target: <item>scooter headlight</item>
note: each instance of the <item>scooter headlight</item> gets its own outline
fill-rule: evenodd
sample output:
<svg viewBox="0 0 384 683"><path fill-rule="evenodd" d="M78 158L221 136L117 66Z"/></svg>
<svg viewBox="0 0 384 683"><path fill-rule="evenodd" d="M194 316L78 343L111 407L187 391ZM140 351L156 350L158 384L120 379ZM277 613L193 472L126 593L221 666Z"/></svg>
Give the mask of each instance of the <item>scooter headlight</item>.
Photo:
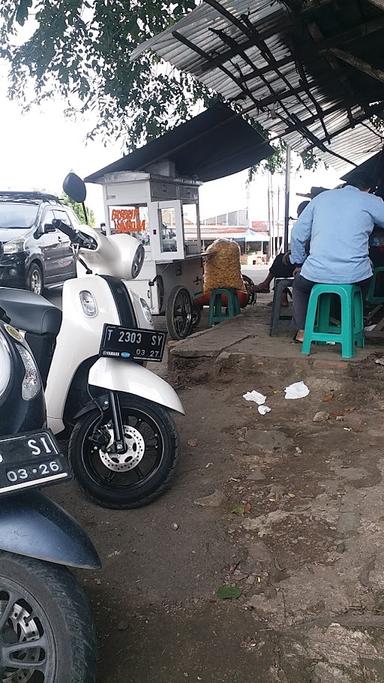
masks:
<svg viewBox="0 0 384 683"><path fill-rule="evenodd" d="M34 398L39 392L41 388L41 379L34 359L30 352L23 346L18 345L18 350L24 366L25 372L24 378L22 384L22 396L23 400L28 401Z"/></svg>
<svg viewBox="0 0 384 683"><path fill-rule="evenodd" d="M86 290L82 290L79 295L81 304L84 314L88 317L96 317L98 312L97 305L96 301L92 293Z"/></svg>
<svg viewBox="0 0 384 683"><path fill-rule="evenodd" d="M145 250L143 245L139 244L132 262L131 275L132 279L136 278L139 274L142 268L144 262L145 254Z"/></svg>
<svg viewBox="0 0 384 683"><path fill-rule="evenodd" d="M3 334L0 331L0 397L4 394L9 384L11 377L11 361L10 350L7 342Z"/></svg>

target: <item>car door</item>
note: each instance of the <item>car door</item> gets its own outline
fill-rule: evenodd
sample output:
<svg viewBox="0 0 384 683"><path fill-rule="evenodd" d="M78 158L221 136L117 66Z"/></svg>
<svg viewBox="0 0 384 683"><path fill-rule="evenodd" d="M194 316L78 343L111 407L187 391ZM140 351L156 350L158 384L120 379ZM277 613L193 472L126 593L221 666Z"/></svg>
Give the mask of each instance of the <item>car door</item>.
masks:
<svg viewBox="0 0 384 683"><path fill-rule="evenodd" d="M43 213L40 226L34 236L36 247L36 253L40 252L42 260L43 274L45 283L48 284L56 281L58 277L59 261L60 254L59 249L58 232L50 227L55 217L53 210L48 208ZM33 256L31 253L31 260L33 260Z"/></svg>
<svg viewBox="0 0 384 683"><path fill-rule="evenodd" d="M76 276L76 260L72 249L70 240L63 232L59 231L59 241L60 277L62 281ZM62 208L54 210L55 218L60 220L70 227L74 227L68 213Z"/></svg>

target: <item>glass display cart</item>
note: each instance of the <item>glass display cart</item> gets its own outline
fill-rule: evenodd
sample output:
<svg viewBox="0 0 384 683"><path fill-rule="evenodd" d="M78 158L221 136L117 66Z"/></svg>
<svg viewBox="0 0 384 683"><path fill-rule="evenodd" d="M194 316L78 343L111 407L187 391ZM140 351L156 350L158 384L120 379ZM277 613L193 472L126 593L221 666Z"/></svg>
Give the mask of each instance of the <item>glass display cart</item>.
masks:
<svg viewBox="0 0 384 683"><path fill-rule="evenodd" d="M130 283L130 287L146 300L153 315L166 315L167 325L170 336L175 339L185 338L197 323L199 318L199 308L193 305L194 298L202 293L203 283L203 273L199 213L199 181L175 177L173 162L163 162L142 172L126 171L106 174L98 179L103 187L105 214L105 229L107 234L126 232L134 236L143 243L146 253L144 265L139 277Z"/></svg>

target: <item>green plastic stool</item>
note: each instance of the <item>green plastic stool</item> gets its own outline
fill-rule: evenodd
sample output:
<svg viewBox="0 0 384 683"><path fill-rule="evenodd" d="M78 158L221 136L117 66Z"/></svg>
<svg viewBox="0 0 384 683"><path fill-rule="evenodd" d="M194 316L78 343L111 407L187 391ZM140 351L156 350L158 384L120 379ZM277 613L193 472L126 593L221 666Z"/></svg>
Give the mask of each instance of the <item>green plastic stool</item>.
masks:
<svg viewBox="0 0 384 683"><path fill-rule="evenodd" d="M367 296L367 302L373 304L384 304L384 293L380 296L376 294L377 282L379 272L380 273L384 273L384 266L380 266L375 268L374 269L373 275Z"/></svg>
<svg viewBox="0 0 384 683"><path fill-rule="evenodd" d="M360 287L355 285L339 284L319 284L314 286L311 292L307 313L302 353L306 355L310 354L312 343L341 343L342 358L349 359L354 356L356 346L364 348L364 340L363 301ZM331 301L333 295L339 296L341 303L341 325L332 325L330 317Z"/></svg>
<svg viewBox="0 0 384 683"><path fill-rule="evenodd" d="M240 304L238 299L236 289L219 288L219 289L211 289L209 308L209 319L208 317L209 326L213 326L223 321L231 319L240 313ZM226 309L223 313L222 295L227 297L227 304Z"/></svg>

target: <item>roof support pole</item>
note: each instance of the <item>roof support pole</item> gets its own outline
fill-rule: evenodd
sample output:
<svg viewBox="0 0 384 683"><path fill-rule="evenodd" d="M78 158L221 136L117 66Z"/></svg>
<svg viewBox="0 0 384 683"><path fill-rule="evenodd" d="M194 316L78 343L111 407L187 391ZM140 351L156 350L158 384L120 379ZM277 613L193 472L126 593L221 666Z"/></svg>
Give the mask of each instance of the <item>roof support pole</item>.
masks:
<svg viewBox="0 0 384 683"><path fill-rule="evenodd" d="M289 226L290 204L290 197L291 175L291 146L287 143L286 150L286 157L285 180L285 208L284 231L284 253L288 252L289 240Z"/></svg>

